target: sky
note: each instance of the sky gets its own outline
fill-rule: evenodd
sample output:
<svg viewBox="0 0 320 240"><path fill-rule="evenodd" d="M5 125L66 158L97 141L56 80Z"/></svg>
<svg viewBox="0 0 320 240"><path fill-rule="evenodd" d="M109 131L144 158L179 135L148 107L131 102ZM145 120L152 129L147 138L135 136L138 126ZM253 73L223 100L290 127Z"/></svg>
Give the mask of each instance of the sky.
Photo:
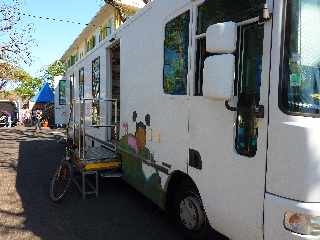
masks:
<svg viewBox="0 0 320 240"><path fill-rule="evenodd" d="M60 58L63 54L73 42L74 40L85 27L85 24L89 22L92 19L103 4L103 0L22 0L22 13L43 17L69 20L81 23L83 24L81 25L69 23L55 22L51 20L39 19L23 16L21 24L28 24L32 23L34 27L33 39L34 37L36 44L32 49L33 61L31 66L21 66L33 76L41 76L40 70Z"/></svg>

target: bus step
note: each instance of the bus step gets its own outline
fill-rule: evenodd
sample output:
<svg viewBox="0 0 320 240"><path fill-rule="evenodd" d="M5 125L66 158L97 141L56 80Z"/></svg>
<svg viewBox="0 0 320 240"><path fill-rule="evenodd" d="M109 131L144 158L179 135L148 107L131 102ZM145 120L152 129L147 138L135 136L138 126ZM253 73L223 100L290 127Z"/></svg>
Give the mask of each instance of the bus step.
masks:
<svg viewBox="0 0 320 240"><path fill-rule="evenodd" d="M119 171L104 171L100 173L100 176L104 178L121 178L123 175L123 173Z"/></svg>

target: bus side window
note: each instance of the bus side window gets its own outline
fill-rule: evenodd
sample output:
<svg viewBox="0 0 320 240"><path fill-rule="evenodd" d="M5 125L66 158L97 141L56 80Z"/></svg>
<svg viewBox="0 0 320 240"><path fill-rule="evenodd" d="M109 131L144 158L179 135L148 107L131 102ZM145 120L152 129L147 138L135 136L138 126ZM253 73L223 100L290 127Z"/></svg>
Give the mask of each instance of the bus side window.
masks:
<svg viewBox="0 0 320 240"><path fill-rule="evenodd" d="M236 131L235 148L239 154L250 157L254 157L257 151L258 129L256 109L259 106L260 100L261 74L262 70L263 42L264 35L263 26L259 26L258 24L244 26L239 28L239 33L237 64L238 68L236 74L236 82L238 99L236 127Z"/></svg>
<svg viewBox="0 0 320 240"><path fill-rule="evenodd" d="M265 4L265 0L254 0L256 1L240 0L235 1L233 0L215 0L210 1L206 1L198 7L197 29L196 34L196 46L197 50L196 55L196 67L194 83L194 96L202 96L203 94L202 90L203 82L203 72L204 62L206 58L212 55L206 51L206 38L205 34L208 27L213 24L231 21L236 22L241 22L248 19L259 16L261 8L261 4Z"/></svg>
<svg viewBox="0 0 320 240"><path fill-rule="evenodd" d="M189 45L189 34L190 14L190 10L180 15L172 20L166 24L165 30L164 53L163 83L164 92L167 94L176 95L187 95L187 85L188 65L189 51L188 53Z"/></svg>

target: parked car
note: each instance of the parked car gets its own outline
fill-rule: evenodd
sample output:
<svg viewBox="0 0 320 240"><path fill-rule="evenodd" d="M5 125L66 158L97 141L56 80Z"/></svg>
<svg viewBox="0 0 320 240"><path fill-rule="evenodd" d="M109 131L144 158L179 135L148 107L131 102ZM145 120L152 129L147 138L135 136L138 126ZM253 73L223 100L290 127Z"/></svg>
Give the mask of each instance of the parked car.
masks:
<svg viewBox="0 0 320 240"><path fill-rule="evenodd" d="M18 121L18 111L15 103L11 101L7 100L4 100L0 101L0 127L5 127L9 126L9 117L11 117L11 126L16 126Z"/></svg>
<svg viewBox="0 0 320 240"><path fill-rule="evenodd" d="M0 127L4 127L8 125L8 114L7 116L6 112L0 112Z"/></svg>

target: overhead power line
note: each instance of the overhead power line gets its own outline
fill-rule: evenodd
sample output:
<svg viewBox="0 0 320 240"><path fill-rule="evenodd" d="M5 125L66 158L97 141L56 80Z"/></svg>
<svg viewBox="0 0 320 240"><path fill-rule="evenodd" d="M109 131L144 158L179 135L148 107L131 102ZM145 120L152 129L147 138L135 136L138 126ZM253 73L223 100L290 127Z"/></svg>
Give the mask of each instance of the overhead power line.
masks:
<svg viewBox="0 0 320 240"><path fill-rule="evenodd" d="M40 16L24 13L20 13L20 15L36 19L48 21L52 21L60 23L66 23L80 25L87 26L91 25L95 27L96 27L96 25L88 23L85 24L83 23L72 20L66 19L57 18L49 17Z"/></svg>

